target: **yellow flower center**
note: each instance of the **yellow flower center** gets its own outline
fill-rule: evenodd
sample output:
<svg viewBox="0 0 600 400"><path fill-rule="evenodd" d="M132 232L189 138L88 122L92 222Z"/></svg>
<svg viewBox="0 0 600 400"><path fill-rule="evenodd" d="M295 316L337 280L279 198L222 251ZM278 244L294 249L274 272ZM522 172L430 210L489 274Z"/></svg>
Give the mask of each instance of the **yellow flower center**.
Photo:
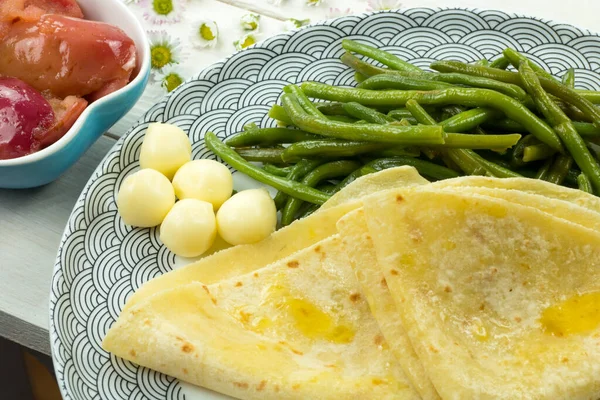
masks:
<svg viewBox="0 0 600 400"><path fill-rule="evenodd" d="M166 76L165 77L163 81L163 86L168 90L166 91L170 92L174 90L183 83L183 81L182 77L175 73L171 73Z"/></svg>
<svg viewBox="0 0 600 400"><path fill-rule="evenodd" d="M153 0L152 6L155 12L160 15L166 15L170 14L173 10L173 1L171 0Z"/></svg>
<svg viewBox="0 0 600 400"><path fill-rule="evenodd" d="M203 40L211 41L215 39L215 36L212 30L207 24L204 23L200 25L199 33Z"/></svg>
<svg viewBox="0 0 600 400"><path fill-rule="evenodd" d="M247 36L241 45L241 48L245 48L254 44L255 44L255 41L253 37L249 36L248 37Z"/></svg>
<svg viewBox="0 0 600 400"><path fill-rule="evenodd" d="M151 48L151 64L153 68L158 69L162 68L165 66L174 62L172 58L172 53L170 48L164 45L156 45Z"/></svg>

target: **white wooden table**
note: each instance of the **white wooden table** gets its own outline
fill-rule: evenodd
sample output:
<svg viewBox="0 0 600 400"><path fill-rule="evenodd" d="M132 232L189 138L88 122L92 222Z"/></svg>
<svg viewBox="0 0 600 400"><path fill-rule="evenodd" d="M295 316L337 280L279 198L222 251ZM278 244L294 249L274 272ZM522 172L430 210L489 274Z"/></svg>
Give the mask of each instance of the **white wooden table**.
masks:
<svg viewBox="0 0 600 400"><path fill-rule="evenodd" d="M50 353L48 334L48 299L51 275L59 242L65 225L75 202L89 177L103 157L115 142L152 102L149 94L141 100L136 109L97 142L72 169L57 181L44 187L30 190L0 190L0 335L28 347L46 354ZM374 0L367 4L367 0L333 0L314 8L305 6L305 0L283 0L280 6L270 4L265 0L204 0L193 10L202 18L214 19L221 27L238 23L240 17L250 11L261 14L261 38L281 32L283 21L289 18L310 18L314 21L333 15L349 8L357 12L362 12L371 5L395 3L388 0ZM401 7L450 7L489 8L526 14L568 23L599 32L600 1L596 0L575 0L568 2L561 0L454 0L404 0ZM195 64L198 71L232 52L232 46L220 45L206 52L201 63ZM230 43L236 38L224 31L222 43Z"/></svg>

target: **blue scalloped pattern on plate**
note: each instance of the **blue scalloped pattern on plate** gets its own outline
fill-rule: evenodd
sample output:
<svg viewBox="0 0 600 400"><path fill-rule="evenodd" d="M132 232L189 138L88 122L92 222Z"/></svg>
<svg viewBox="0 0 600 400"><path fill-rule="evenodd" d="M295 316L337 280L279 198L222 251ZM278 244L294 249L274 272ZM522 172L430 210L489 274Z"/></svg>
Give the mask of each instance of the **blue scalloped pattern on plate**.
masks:
<svg viewBox="0 0 600 400"><path fill-rule="evenodd" d="M276 126L267 115L270 106L278 100L284 85L311 80L337 85L353 85L353 73L338 60L343 52L340 43L343 38L354 38L384 49L425 68L434 60L451 59L469 62L485 58L493 59L507 46L517 48L557 76L575 67L578 88L600 90L600 36L568 25L495 11L448 9L411 9L342 17L271 38L210 67L183 85L154 107L114 147L98 167L79 198L64 232L53 275L50 302L50 333L56 373L64 398L75 400L104 399L185 399L186 390L177 380L118 358L100 348L100 342L130 295L145 282L170 270L176 259L158 240L156 229L135 229L124 225L117 213L115 194L123 179L138 167L139 150L148 124L154 122L174 123L187 131L192 142L194 159L215 157L203 145L203 135L210 130L222 138L242 130L245 124L254 122L262 126Z"/></svg>

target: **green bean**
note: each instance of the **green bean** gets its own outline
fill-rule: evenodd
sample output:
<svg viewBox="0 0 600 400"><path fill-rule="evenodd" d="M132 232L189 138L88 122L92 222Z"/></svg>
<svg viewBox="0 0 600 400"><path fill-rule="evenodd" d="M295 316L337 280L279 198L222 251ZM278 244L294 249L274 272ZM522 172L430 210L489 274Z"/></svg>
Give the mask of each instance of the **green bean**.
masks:
<svg viewBox="0 0 600 400"><path fill-rule="evenodd" d="M305 114L296 99L291 94L283 94L282 101L284 107L296 126L308 132L315 133L323 136L354 141L371 141L393 143L400 145L431 145L444 143L442 127L413 126L407 127L389 125L365 124L350 124L324 120L314 118Z"/></svg>
<svg viewBox="0 0 600 400"><path fill-rule="evenodd" d="M371 58L389 67L397 70L421 72L420 68L409 63L390 53L371 46L348 39L344 39L342 42L342 47L348 51L352 51Z"/></svg>
<svg viewBox="0 0 600 400"><path fill-rule="evenodd" d="M463 149L454 149L454 151L448 153L451 159L463 168L467 167L468 170L464 172L471 175L486 175L494 177L502 178L521 177L521 175L497 164L487 160L471 150Z"/></svg>
<svg viewBox="0 0 600 400"><path fill-rule="evenodd" d="M388 145L386 149L379 151L375 151L369 154L378 157L393 157L398 156L415 157L419 157L421 153L420 148L410 147L391 147Z"/></svg>
<svg viewBox="0 0 600 400"><path fill-rule="evenodd" d="M298 86L294 85L288 85L283 88L284 93L286 93L294 95L297 101L307 114L312 116L318 118L324 119L325 117L321 111L311 102L305 94Z"/></svg>
<svg viewBox="0 0 600 400"><path fill-rule="evenodd" d="M307 186L303 184L270 174L246 161L232 149L219 140L217 136L211 132L205 133L205 146L235 169L262 183L269 185L289 195L302 200L316 204L322 204L328 200L329 196L313 188Z"/></svg>
<svg viewBox="0 0 600 400"><path fill-rule="evenodd" d="M485 123L484 122L483 127L487 129L510 132L516 132L523 133L527 131L523 126L516 122L508 119L499 120ZM574 126L580 135L586 137L600 137L600 129L596 127L589 123L576 122L572 122Z"/></svg>
<svg viewBox="0 0 600 400"><path fill-rule="evenodd" d="M279 176L283 177L287 177L288 175L291 171L292 167L278 167L274 165L270 164L263 164L263 169L268 173Z"/></svg>
<svg viewBox="0 0 600 400"><path fill-rule="evenodd" d="M453 133L469 131L486 122L492 119L496 119L502 116L503 114L494 109L484 108L475 108L455 115L441 122L440 125L444 127L444 132Z"/></svg>
<svg viewBox="0 0 600 400"><path fill-rule="evenodd" d="M335 161L321 165L310 172L302 179L301 184L302 184L308 187L313 187L325 180L348 175L361 166L358 162L345 160L346 161ZM289 225L295 218L295 217L303 203L303 200L294 197L290 197L283 209L282 213L281 224L285 226Z"/></svg>
<svg viewBox="0 0 600 400"><path fill-rule="evenodd" d="M574 68L569 68L565 73L562 78L562 83L566 86L572 89L576 88L575 87L575 72Z"/></svg>
<svg viewBox="0 0 600 400"><path fill-rule="evenodd" d="M547 181L558 185L562 184L566 177L573 163L573 158L569 155L565 155L559 154L554 161L547 175L546 179Z"/></svg>
<svg viewBox="0 0 600 400"><path fill-rule="evenodd" d="M451 133L447 133L445 137L445 143L438 147L451 148L478 149L506 149L516 145L521 137L520 134L487 135Z"/></svg>
<svg viewBox="0 0 600 400"><path fill-rule="evenodd" d="M307 158L322 158L329 159L341 157L342 158L355 156L359 154L370 153L374 151L381 150L388 148L389 144L384 143L362 142L358 142L338 140L311 140L297 143L291 145L282 153L282 159L286 162L295 162L300 159Z"/></svg>
<svg viewBox="0 0 600 400"><path fill-rule="evenodd" d="M489 60L485 59L482 59L475 62L476 65L489 66L490 64Z"/></svg>
<svg viewBox="0 0 600 400"><path fill-rule="evenodd" d="M324 160L302 160L298 162L298 163L291 167L291 169L286 178L291 181L298 181L304 177L308 173L317 167L325 162ZM289 196L285 193L279 190L274 199L276 206L277 210L282 209L285 205Z"/></svg>
<svg viewBox="0 0 600 400"><path fill-rule="evenodd" d="M284 149L278 148L236 148L235 151L242 157L247 161L269 163L275 164L279 164L283 163L282 156Z"/></svg>
<svg viewBox="0 0 600 400"><path fill-rule="evenodd" d="M594 106L591 101L586 98L586 92L576 91L565 86L553 79L541 77L539 80L541 85L548 93L553 95L569 104L573 105L593 121L594 125L600 128L600 109ZM522 84L518 73L510 72L492 68L472 65L454 61L440 61L431 63L430 68L443 72L459 72L471 75L495 79L503 82L517 84Z"/></svg>
<svg viewBox="0 0 600 400"><path fill-rule="evenodd" d="M519 70L521 62L526 62L537 75L544 78L555 81L556 78L522 54L511 48L506 48L503 52L504 55L515 68Z"/></svg>
<svg viewBox="0 0 600 400"><path fill-rule="evenodd" d="M358 121L357 119L343 115L329 115L325 117L331 121L347 123L352 124Z"/></svg>
<svg viewBox="0 0 600 400"><path fill-rule="evenodd" d="M361 83L362 82L368 78L367 76L360 73L361 72L356 71L354 74L354 78L357 83Z"/></svg>
<svg viewBox="0 0 600 400"><path fill-rule="evenodd" d="M281 128L257 128L255 127L236 134L232 137L228 138L225 143L231 147L265 146L284 143L293 143L308 140L314 140L320 137L315 135L295 129Z"/></svg>
<svg viewBox="0 0 600 400"><path fill-rule="evenodd" d="M288 126L293 124L291 120L287 114L282 106L275 104L271 107L271 108L268 113L269 117L282 123Z"/></svg>
<svg viewBox="0 0 600 400"><path fill-rule="evenodd" d="M588 193L593 193L593 191L591 183L588 177L583 173L577 177L577 182L579 190L581 190Z"/></svg>
<svg viewBox="0 0 600 400"><path fill-rule="evenodd" d="M528 146L523 149L523 162L530 162L547 159L555 154L556 152L545 144L537 144Z"/></svg>
<svg viewBox="0 0 600 400"><path fill-rule="evenodd" d="M492 62L489 66L489 67L494 68L501 69L505 70L510 64L510 62L506 57L502 56Z"/></svg>
<svg viewBox="0 0 600 400"><path fill-rule="evenodd" d="M578 133L568 117L562 111L552 100L544 90L540 83L540 79L531 68L528 63L522 63L519 70L519 73L525 86L534 99L540 110L553 126L556 132L560 137L578 166L590 179L594 187L595 191L600 192L600 166L587 147L584 141Z"/></svg>
<svg viewBox="0 0 600 400"><path fill-rule="evenodd" d="M553 158L548 158L543 164L537 172L535 176L534 177L535 179L546 180L551 167L553 162Z"/></svg>
<svg viewBox="0 0 600 400"><path fill-rule="evenodd" d="M394 119L388 116L370 108L355 102L349 102L343 104L343 108L347 113L355 118L364 120L371 123L384 125L390 122L394 122Z"/></svg>
<svg viewBox="0 0 600 400"><path fill-rule="evenodd" d="M519 141L513 148L511 154L510 165L515 168L522 167L526 165L526 163L523 158L525 148L531 145L535 145L541 143L533 135L529 134L522 137Z"/></svg>
<svg viewBox="0 0 600 400"><path fill-rule="evenodd" d="M323 114L327 116L335 115L350 116L343 108L343 103L335 102L316 102L318 103L313 103L316 108Z"/></svg>
<svg viewBox="0 0 600 400"><path fill-rule="evenodd" d="M594 104L600 104L600 91L594 91L588 90L576 89L575 91L581 96L585 98L589 101Z"/></svg>
<svg viewBox="0 0 600 400"><path fill-rule="evenodd" d="M435 119L414 99L409 99L406 103L406 108L412 115L416 119L418 123L425 125L436 125L437 123Z"/></svg>
<svg viewBox="0 0 600 400"><path fill-rule="evenodd" d="M431 80L414 78L409 76L390 74L381 74L370 77L358 85L357 86L358 88L375 90L386 89L417 90L426 90L426 91L442 89L453 87L453 85L443 82L438 82Z"/></svg>
<svg viewBox="0 0 600 400"><path fill-rule="evenodd" d="M373 76L379 74L385 73L389 70L375 66L367 62L362 60L347 51L346 53L341 56L340 60L346 65L362 75L368 77Z"/></svg>
<svg viewBox="0 0 600 400"><path fill-rule="evenodd" d="M381 170L401 166L413 166L420 174L433 179L439 180L444 179L448 179L460 176L460 174L453 170L431 162L411 157L394 157L390 158L386 158L373 161L367 165L377 170Z"/></svg>
<svg viewBox="0 0 600 400"><path fill-rule="evenodd" d="M347 102L353 101L368 106L404 106L409 99L416 99L420 104L437 105L459 104L464 106L479 107L489 107L499 109L509 117L522 124L541 141L560 151L564 150L560 140L554 131L534 114L515 99L497 92L485 89L454 88L428 92L391 90L383 92L361 89L342 88L313 82L306 82L302 84L302 88L307 95L328 100ZM300 128L310 132L310 130L299 125Z"/></svg>

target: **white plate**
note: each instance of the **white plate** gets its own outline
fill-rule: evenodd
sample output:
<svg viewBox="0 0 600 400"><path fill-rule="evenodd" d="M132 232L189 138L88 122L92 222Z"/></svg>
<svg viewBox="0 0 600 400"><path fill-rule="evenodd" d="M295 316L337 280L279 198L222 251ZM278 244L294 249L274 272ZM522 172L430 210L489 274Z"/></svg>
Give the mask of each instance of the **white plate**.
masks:
<svg viewBox="0 0 600 400"><path fill-rule="evenodd" d="M50 299L50 333L55 369L64 399L214 399L223 397L206 390L185 385L174 379L118 358L104 351L99 344L129 296L146 281L167 272L182 263L159 242L156 229L135 229L124 225L117 213L114 195L124 178L139 167L139 152L145 130L150 122L166 122L178 125L188 132L193 144L193 158L215 158L203 145L203 133L211 131L224 138L242 130L245 124L254 122L261 126L276 126L266 114L272 104L278 100L282 87L290 83L312 80L338 85L352 85L353 73L338 60L343 53L340 43L343 38L355 38L389 51L425 68L434 60L453 59L469 62L485 58L495 58L507 45L522 51L556 75L560 75L572 67L576 69L577 87L598 90L600 85L600 36L571 26L490 10L428 9L411 9L342 17L271 38L210 67L183 85L150 110L136 126L116 144L97 169L86 186L73 211L63 236L54 271ZM235 174L237 188L255 184L239 174Z"/></svg>

